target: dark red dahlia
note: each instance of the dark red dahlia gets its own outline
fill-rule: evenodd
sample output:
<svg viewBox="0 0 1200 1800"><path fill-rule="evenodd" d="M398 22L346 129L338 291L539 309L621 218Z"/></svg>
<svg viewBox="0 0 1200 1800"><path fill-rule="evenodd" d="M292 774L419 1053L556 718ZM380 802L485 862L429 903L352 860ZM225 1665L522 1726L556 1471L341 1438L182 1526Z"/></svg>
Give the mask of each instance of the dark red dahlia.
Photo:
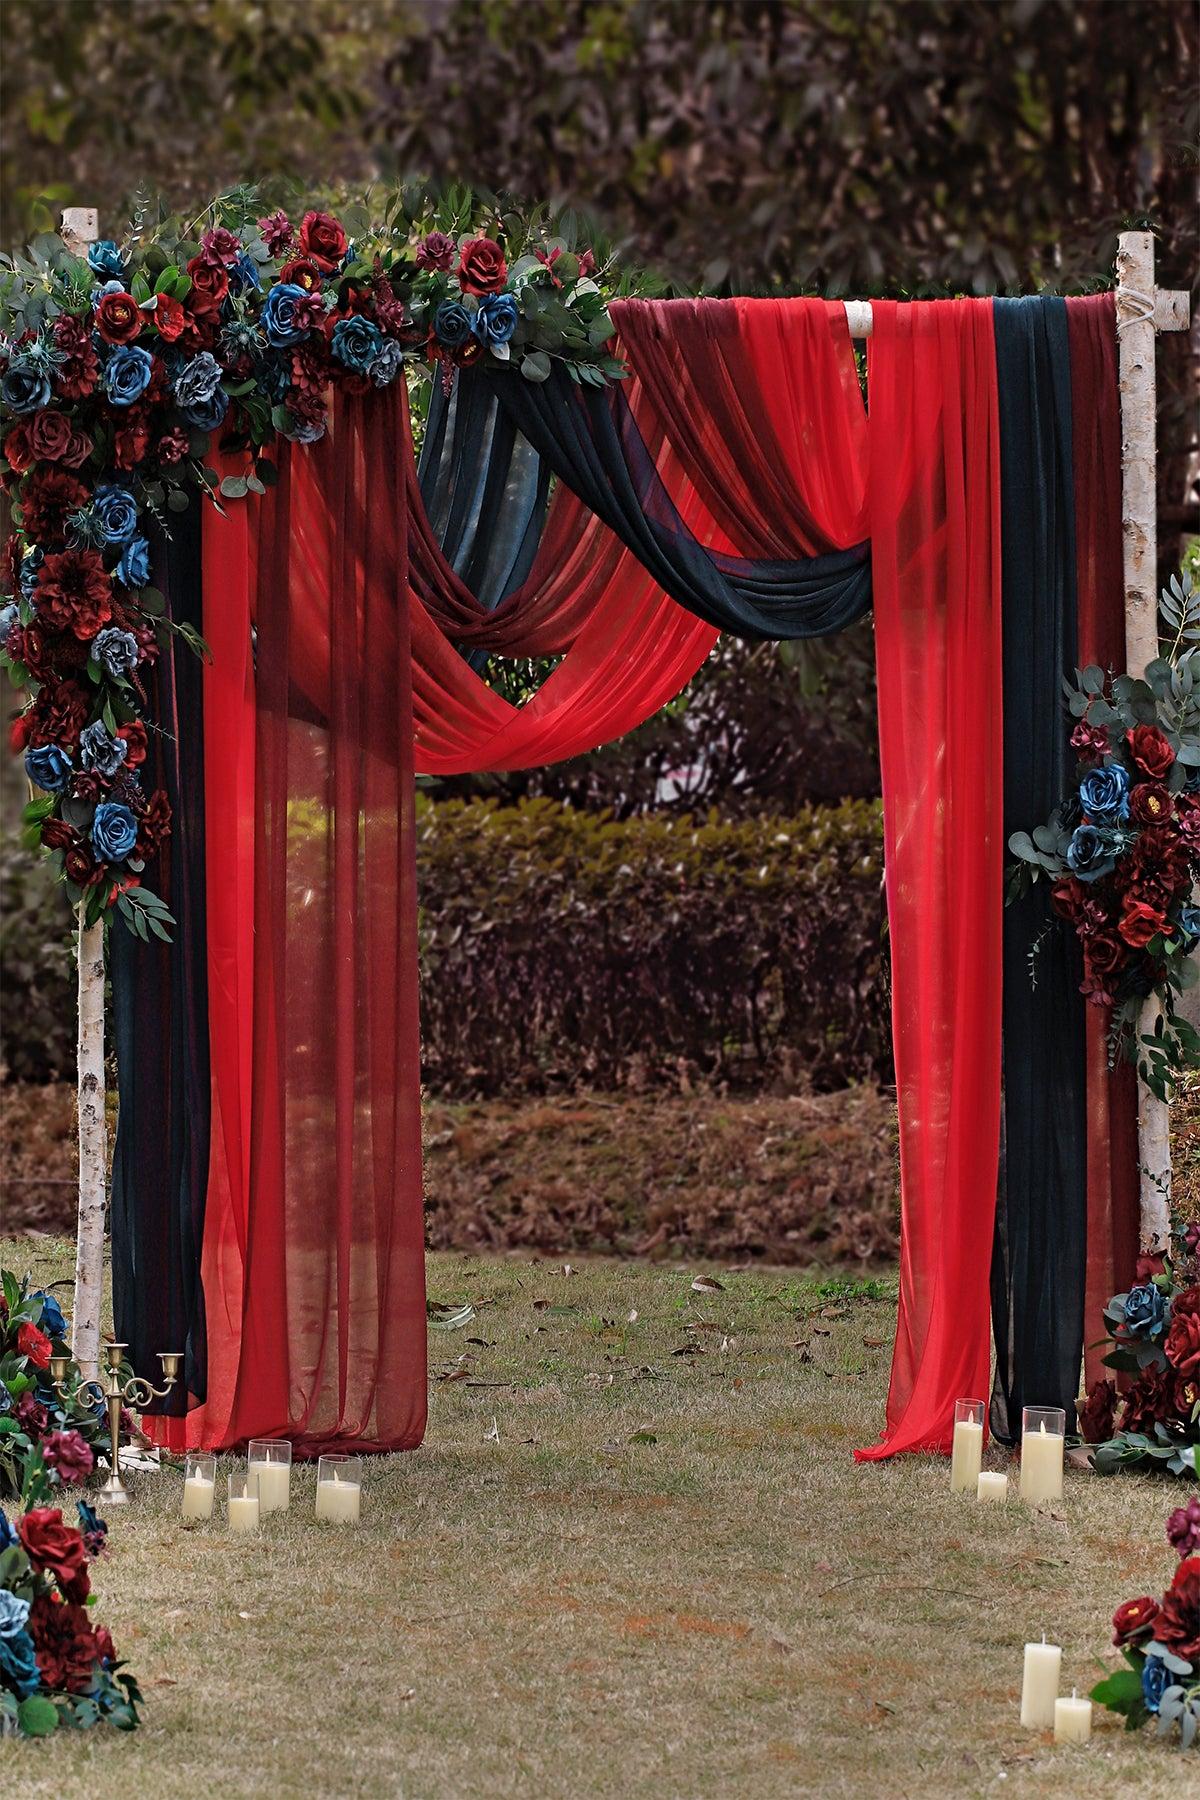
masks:
<svg viewBox="0 0 1200 1800"><path fill-rule="evenodd" d="M39 571L34 603L39 619L52 630L72 633L81 640L90 640L111 618L112 583L98 552L70 550L46 555Z"/></svg>
<svg viewBox="0 0 1200 1800"><path fill-rule="evenodd" d="M91 694L74 678L48 682L40 688L27 715L28 725L27 743L33 747L54 742L72 751L75 747L81 731L88 721L91 708Z"/></svg>
<svg viewBox="0 0 1200 1800"><path fill-rule="evenodd" d="M1117 1393L1114 1383L1100 1378L1090 1388L1085 1401L1078 1409L1078 1418L1081 1435L1087 1443L1096 1444L1104 1442L1113 1436Z"/></svg>
<svg viewBox="0 0 1200 1800"><path fill-rule="evenodd" d="M61 542L64 536L67 516L88 504L89 490L77 476L57 467L37 467L27 478L21 494L22 519L25 532L30 539L45 546Z"/></svg>
<svg viewBox="0 0 1200 1800"><path fill-rule="evenodd" d="M54 332L57 348L64 353L65 360L54 369L52 380L56 391L67 400L78 401L91 395L99 381L100 369L99 360L92 342L89 322L75 315L64 315L55 321Z"/></svg>
<svg viewBox="0 0 1200 1800"><path fill-rule="evenodd" d="M85 1606L76 1602L59 1600L57 1596L44 1594L36 1597L31 1606L28 1623L44 1685L51 1690L81 1693L90 1686L100 1652Z"/></svg>
<svg viewBox="0 0 1200 1800"><path fill-rule="evenodd" d="M1142 1371L1124 1397L1121 1428L1126 1431L1152 1431L1155 1423L1175 1418L1174 1372L1166 1369L1152 1367Z"/></svg>
<svg viewBox="0 0 1200 1800"><path fill-rule="evenodd" d="M166 791L159 789L147 801L140 821L136 855L143 859L148 859L154 855L169 833L172 813Z"/></svg>
<svg viewBox="0 0 1200 1800"><path fill-rule="evenodd" d="M1189 1556L1180 1562L1170 1587L1163 1598L1154 1633L1156 1640L1167 1645L1176 1655L1192 1663L1194 1667L1200 1662L1200 1556Z"/></svg>

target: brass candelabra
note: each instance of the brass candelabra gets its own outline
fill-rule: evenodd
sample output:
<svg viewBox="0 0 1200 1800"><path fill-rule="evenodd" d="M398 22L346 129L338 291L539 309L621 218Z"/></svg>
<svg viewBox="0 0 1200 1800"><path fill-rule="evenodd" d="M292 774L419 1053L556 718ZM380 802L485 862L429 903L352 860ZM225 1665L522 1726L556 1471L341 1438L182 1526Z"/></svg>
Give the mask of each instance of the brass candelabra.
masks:
<svg viewBox="0 0 1200 1800"><path fill-rule="evenodd" d="M125 1505L131 1496L120 1475L121 1408L123 1404L143 1408L153 1399L166 1397L178 1379L183 1354L159 1352L165 1383L160 1389L144 1378L135 1375L122 1382L119 1373L128 1344L113 1342L103 1346L107 1368L105 1382L89 1379L79 1381L77 1392L93 1394L98 1404L107 1406L110 1437L110 1474L100 1491L100 1499L105 1506ZM50 1358L50 1373L56 1392L66 1394L72 1359L66 1355L57 1355Z"/></svg>

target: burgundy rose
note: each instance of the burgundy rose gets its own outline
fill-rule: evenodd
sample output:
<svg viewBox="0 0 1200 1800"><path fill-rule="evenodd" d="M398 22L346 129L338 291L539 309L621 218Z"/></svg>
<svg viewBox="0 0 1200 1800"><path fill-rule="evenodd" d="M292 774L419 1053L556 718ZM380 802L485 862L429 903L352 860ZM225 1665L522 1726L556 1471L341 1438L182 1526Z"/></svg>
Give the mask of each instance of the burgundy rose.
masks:
<svg viewBox="0 0 1200 1800"><path fill-rule="evenodd" d="M228 268L236 262L242 250L241 241L237 234L227 228L218 226L204 233L201 239L201 255L206 261Z"/></svg>
<svg viewBox="0 0 1200 1800"><path fill-rule="evenodd" d="M483 237L466 241L462 247L458 268L459 286L465 292L478 296L497 292L503 289L507 276L507 267L502 249L493 239Z"/></svg>
<svg viewBox="0 0 1200 1800"><path fill-rule="evenodd" d="M68 551L46 555L39 571L35 599L37 616L54 631L71 631L81 640L90 640L111 618L111 580L97 551Z"/></svg>
<svg viewBox="0 0 1200 1800"><path fill-rule="evenodd" d="M1170 925L1163 913L1154 906L1143 901L1127 898L1118 929L1125 942L1135 948L1144 948L1155 935L1170 935Z"/></svg>
<svg viewBox="0 0 1200 1800"><path fill-rule="evenodd" d="M73 1601L64 1601L52 1594L43 1594L34 1599L27 1625L34 1642L37 1661L44 1685L51 1690L82 1693L90 1686L99 1654L96 1638L84 1606Z"/></svg>
<svg viewBox="0 0 1200 1800"><path fill-rule="evenodd" d="M31 1510L16 1521L16 1530L35 1570L54 1575L64 1589L86 1573L88 1560L81 1534L76 1528L66 1525L58 1508L40 1507Z"/></svg>
<svg viewBox="0 0 1200 1800"><path fill-rule="evenodd" d="M340 265L348 246L347 236L340 222L330 215L322 212L310 211L303 218L298 241L301 254L308 258L324 273L330 273Z"/></svg>
<svg viewBox="0 0 1200 1800"><path fill-rule="evenodd" d="M1126 738L1134 762L1143 773L1153 781L1162 781L1175 761L1175 753L1160 729L1155 725L1142 724L1126 732Z"/></svg>
<svg viewBox="0 0 1200 1800"><path fill-rule="evenodd" d="M78 477L57 467L37 468L28 478L21 495L22 518L25 532L29 538L44 545L62 539L67 515L84 507L90 497L89 490Z"/></svg>
<svg viewBox="0 0 1200 1800"><path fill-rule="evenodd" d="M52 408L44 408L32 416L28 423L28 445L31 456L36 460L54 462L62 460L63 454L70 449L72 438L72 424L66 415Z"/></svg>
<svg viewBox="0 0 1200 1800"><path fill-rule="evenodd" d="M1100 931L1084 939L1084 981L1081 985L1081 991L1097 1004L1111 1004L1115 978L1124 967L1128 957L1128 950L1115 935L1107 931Z"/></svg>
<svg viewBox="0 0 1200 1800"><path fill-rule="evenodd" d="M43 1369L48 1367L52 1350L51 1339L29 1320L19 1325L17 1333L17 1353L25 1357L37 1367Z"/></svg>
<svg viewBox="0 0 1200 1800"><path fill-rule="evenodd" d="M143 323L143 316L136 300L126 291L115 291L101 296L95 308L95 324L100 336L110 344L129 344L139 336Z"/></svg>
<svg viewBox="0 0 1200 1800"><path fill-rule="evenodd" d="M1167 1517L1166 1531L1168 1540L1182 1558L1200 1549L1200 1496L1193 1496L1185 1506L1177 1508Z"/></svg>
<svg viewBox="0 0 1200 1800"><path fill-rule="evenodd" d="M10 632L6 649L13 662L23 664L35 680L45 680L52 670L45 636L34 623L25 626L15 625Z"/></svg>
<svg viewBox="0 0 1200 1800"><path fill-rule="evenodd" d="M1146 782L1135 785L1130 796L1130 809L1132 817L1138 822L1145 825L1159 825L1169 820L1173 813L1173 802L1170 793L1160 782Z"/></svg>
<svg viewBox="0 0 1200 1800"><path fill-rule="evenodd" d="M274 258L279 256L294 242L294 229L286 214L281 209L257 221L260 232L270 256Z"/></svg>
<svg viewBox="0 0 1200 1800"><path fill-rule="evenodd" d="M36 459L30 440L30 420L22 419L13 426L6 434L3 441L3 454L11 469L17 475L24 474L32 465Z"/></svg>
<svg viewBox="0 0 1200 1800"><path fill-rule="evenodd" d="M127 421L115 434L113 459L117 468L124 470L136 469L145 459L150 443L150 427L144 415L140 413Z"/></svg>
<svg viewBox="0 0 1200 1800"><path fill-rule="evenodd" d="M280 269L280 282L300 287L310 292L318 290L321 284L321 270L314 259L310 257L299 257L290 261Z"/></svg>
<svg viewBox="0 0 1200 1800"><path fill-rule="evenodd" d="M1153 1634L1155 1623L1159 1615L1159 1605L1152 1597L1144 1596L1121 1604L1114 1613L1112 1621L1113 1629L1112 1643L1119 1647L1150 1639Z"/></svg>
<svg viewBox="0 0 1200 1800"><path fill-rule="evenodd" d="M188 432L182 426L174 426L160 438L156 447L156 453L160 461L168 465L175 465L187 455L190 446Z"/></svg>
<svg viewBox="0 0 1200 1800"><path fill-rule="evenodd" d="M48 850L67 849L77 842L77 834L62 818L50 817L43 822L40 831L40 839L42 846Z"/></svg>
<svg viewBox="0 0 1200 1800"><path fill-rule="evenodd" d="M188 308L192 313L210 311L218 307L228 293L229 280L227 271L221 264L208 261L202 254L191 259L186 266L193 284L187 296Z"/></svg>
<svg viewBox="0 0 1200 1800"><path fill-rule="evenodd" d="M421 269L448 272L453 265L457 251L455 240L443 231L433 231L422 240L416 251L416 263Z"/></svg>
<svg viewBox="0 0 1200 1800"><path fill-rule="evenodd" d="M1200 1286L1194 1286L1176 1294L1172 1303L1171 1322L1164 1345L1164 1352L1173 1369L1184 1375L1191 1375L1200 1371Z"/></svg>
<svg viewBox="0 0 1200 1800"><path fill-rule="evenodd" d="M1078 1409L1078 1418L1081 1435L1087 1443L1096 1444L1107 1441L1113 1435L1117 1393L1114 1383L1100 1378L1090 1387L1085 1401Z"/></svg>
<svg viewBox="0 0 1200 1800"><path fill-rule="evenodd" d="M138 719L119 726L116 736L127 744L125 763L126 768L136 768L145 761L147 750L147 734L145 725Z"/></svg>
<svg viewBox="0 0 1200 1800"><path fill-rule="evenodd" d="M61 1481L68 1486L83 1482L94 1468L94 1458L92 1450L77 1430L64 1430L47 1434L42 1443L45 1464L58 1470Z"/></svg>
<svg viewBox="0 0 1200 1800"><path fill-rule="evenodd" d="M1196 1665L1200 1660L1200 1556L1189 1556L1180 1562L1170 1587L1163 1598L1154 1634L1156 1641L1163 1643L1176 1655Z"/></svg>
<svg viewBox="0 0 1200 1800"><path fill-rule="evenodd" d="M37 1400L34 1393L28 1390L17 1399L13 1409L13 1415L21 1429L30 1437L39 1438L47 1429L49 1422L48 1409Z"/></svg>

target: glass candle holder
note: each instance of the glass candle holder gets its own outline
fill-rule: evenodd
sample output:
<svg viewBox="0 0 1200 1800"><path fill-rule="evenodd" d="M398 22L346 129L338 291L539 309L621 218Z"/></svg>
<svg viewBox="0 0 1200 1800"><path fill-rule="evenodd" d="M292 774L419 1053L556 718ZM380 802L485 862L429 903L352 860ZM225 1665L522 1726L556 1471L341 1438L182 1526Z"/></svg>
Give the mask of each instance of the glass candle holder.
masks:
<svg viewBox="0 0 1200 1800"><path fill-rule="evenodd" d="M1064 1409L1057 1407L1025 1406L1022 1415L1022 1441L1019 1491L1022 1499L1031 1503L1059 1500L1063 1495L1063 1485L1066 1418Z"/></svg>
<svg viewBox="0 0 1200 1800"><path fill-rule="evenodd" d="M985 1404L982 1400L960 1399L955 1402L950 1485L952 1492L976 1492L982 1457L984 1426Z"/></svg>
<svg viewBox="0 0 1200 1800"><path fill-rule="evenodd" d="M260 1506L258 1494L250 1484L248 1471L238 1470L230 1473L228 1480L228 1526L232 1533L248 1533L257 1532L260 1526Z"/></svg>
<svg viewBox="0 0 1200 1800"><path fill-rule="evenodd" d="M251 1439L248 1447L247 1470L253 1491L257 1492L261 1513L288 1510L290 1503L290 1471L292 1459L292 1446L290 1441L279 1439Z"/></svg>
<svg viewBox="0 0 1200 1800"><path fill-rule="evenodd" d="M181 1503L181 1516L186 1519L207 1520L212 1517L216 1484L216 1456L210 1453L188 1452L185 1465L185 1478Z"/></svg>
<svg viewBox="0 0 1200 1800"><path fill-rule="evenodd" d="M358 1455L329 1454L319 1457L316 1490L315 1516L317 1520L356 1525L360 1519L362 1460Z"/></svg>

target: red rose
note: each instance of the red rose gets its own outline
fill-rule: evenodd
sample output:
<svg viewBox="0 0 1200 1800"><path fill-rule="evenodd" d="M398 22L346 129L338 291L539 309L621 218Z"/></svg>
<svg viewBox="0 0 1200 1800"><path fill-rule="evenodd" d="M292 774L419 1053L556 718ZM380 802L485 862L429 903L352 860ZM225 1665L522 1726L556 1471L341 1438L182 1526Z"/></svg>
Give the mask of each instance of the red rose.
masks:
<svg viewBox="0 0 1200 1800"><path fill-rule="evenodd" d="M281 282L297 286L311 292L319 288L321 281L321 270L311 257L294 258L281 268L279 278Z"/></svg>
<svg viewBox="0 0 1200 1800"><path fill-rule="evenodd" d="M46 555L40 569L35 596L35 606L39 619L55 631L72 631L80 640L90 640L111 618L111 580L98 553L94 551L65 551Z"/></svg>
<svg viewBox="0 0 1200 1800"><path fill-rule="evenodd" d="M95 311L95 326L101 337L110 344L128 344L137 338L142 329L143 317L140 308L132 295L122 290L104 294L97 303Z"/></svg>
<svg viewBox="0 0 1200 1800"><path fill-rule="evenodd" d="M1104 1442L1113 1436L1115 1411L1117 1396L1115 1385L1108 1380L1098 1379L1089 1390L1085 1402L1077 1409L1080 1432L1086 1443L1095 1444Z"/></svg>
<svg viewBox="0 0 1200 1800"><path fill-rule="evenodd" d="M1162 781L1175 761L1175 753L1158 726L1143 724L1127 731L1126 738L1134 763L1153 781Z"/></svg>
<svg viewBox="0 0 1200 1800"><path fill-rule="evenodd" d="M66 1485L74 1485L83 1481L92 1473L95 1459L92 1450L76 1429L51 1432L43 1441L43 1456L47 1466L57 1469L61 1481Z"/></svg>
<svg viewBox="0 0 1200 1800"><path fill-rule="evenodd" d="M49 1422L49 1414L47 1408L37 1401L35 1393L27 1391L18 1398L13 1410L13 1415L21 1429L30 1437L39 1438L47 1429Z"/></svg>
<svg viewBox="0 0 1200 1800"><path fill-rule="evenodd" d="M302 255L308 258L323 272L329 273L338 267L346 253L348 242L345 231L338 220L326 213L310 211L303 218L299 233L298 244Z"/></svg>
<svg viewBox="0 0 1200 1800"><path fill-rule="evenodd" d="M87 1572L88 1558L81 1534L76 1528L66 1525L58 1508L41 1507L32 1509L16 1521L16 1530L35 1570L54 1575L65 1590Z"/></svg>
<svg viewBox="0 0 1200 1800"><path fill-rule="evenodd" d="M28 1358L37 1368L48 1368L52 1349L51 1339L31 1322L26 1321L19 1325L17 1333L17 1349L19 1354Z"/></svg>
<svg viewBox="0 0 1200 1800"><path fill-rule="evenodd" d="M211 262L200 255L191 259L186 266L192 281L192 287L187 297L189 310L193 312L211 311L220 305L228 293L228 273L221 264Z"/></svg>
<svg viewBox="0 0 1200 1800"><path fill-rule="evenodd" d="M1095 1004L1111 1004L1116 975L1123 969L1128 958L1128 951L1118 938L1108 931L1099 931L1083 940L1084 964L1084 979L1080 991Z"/></svg>
<svg viewBox="0 0 1200 1800"><path fill-rule="evenodd" d="M30 453L34 459L50 462L61 461L64 454L70 450L73 434L71 421L63 413L51 408L45 408L32 416L28 424L28 441Z"/></svg>
<svg viewBox="0 0 1200 1800"><path fill-rule="evenodd" d="M113 458L115 466L123 470L132 470L145 460L150 440L150 428L145 416L140 414L128 420L115 434Z"/></svg>
<svg viewBox="0 0 1200 1800"><path fill-rule="evenodd" d="M1156 825L1164 823L1172 817L1173 809L1172 796L1160 782L1144 782L1133 787L1130 797L1130 809L1132 817L1141 824Z"/></svg>
<svg viewBox="0 0 1200 1800"><path fill-rule="evenodd" d="M50 658L44 634L38 628L35 623L24 626L14 626L10 633L7 645L7 653L14 663L23 663L35 680L45 680L51 672Z"/></svg>
<svg viewBox="0 0 1200 1800"><path fill-rule="evenodd" d="M1163 1598L1154 1633L1156 1640L1165 1644L1178 1656L1195 1665L1200 1658L1200 1556L1190 1556L1180 1562L1170 1587Z"/></svg>
<svg viewBox="0 0 1200 1800"><path fill-rule="evenodd" d="M145 761L147 750L147 735L145 725L138 719L119 726L116 736L127 744L125 767L132 768L139 766Z"/></svg>
<svg viewBox="0 0 1200 1800"><path fill-rule="evenodd" d="M32 465L35 459L30 440L30 421L23 419L13 426L4 437L3 446L3 453L10 467L17 475L24 474Z"/></svg>
<svg viewBox="0 0 1200 1800"><path fill-rule="evenodd" d="M1170 1325L1164 1345L1164 1352L1173 1369L1184 1375L1191 1375L1200 1371L1200 1286L1194 1286L1176 1294L1172 1304Z"/></svg>
<svg viewBox="0 0 1200 1800"><path fill-rule="evenodd" d="M27 1625L34 1642L37 1661L44 1685L51 1690L83 1693L90 1686L99 1654L96 1640L84 1606L73 1602L65 1602L52 1595L39 1595L32 1603Z"/></svg>
<svg viewBox="0 0 1200 1800"><path fill-rule="evenodd" d="M1159 1615L1159 1605L1153 1598L1146 1596L1122 1603L1115 1612L1112 1619L1113 1631L1112 1641L1114 1645L1120 1647L1148 1639L1153 1635L1155 1622Z"/></svg>
<svg viewBox="0 0 1200 1800"><path fill-rule="evenodd" d="M156 308L149 317L149 321L164 341L175 342L185 328L186 314L182 303L172 295L159 293Z"/></svg>
<svg viewBox="0 0 1200 1800"><path fill-rule="evenodd" d="M482 237L467 241L462 247L458 269L458 280L462 291L478 296L500 291L504 286L507 276L507 268L503 252L499 244L489 238Z"/></svg>
<svg viewBox="0 0 1200 1800"><path fill-rule="evenodd" d="M1169 935L1170 927L1166 918L1156 907L1139 900L1131 900L1127 898L1118 929L1125 942L1136 948L1144 948L1155 935Z"/></svg>
<svg viewBox="0 0 1200 1800"><path fill-rule="evenodd" d="M90 498L89 489L76 476L56 467L37 469L28 477L21 496L23 526L28 538L45 545L63 537L67 515L85 506Z"/></svg>

